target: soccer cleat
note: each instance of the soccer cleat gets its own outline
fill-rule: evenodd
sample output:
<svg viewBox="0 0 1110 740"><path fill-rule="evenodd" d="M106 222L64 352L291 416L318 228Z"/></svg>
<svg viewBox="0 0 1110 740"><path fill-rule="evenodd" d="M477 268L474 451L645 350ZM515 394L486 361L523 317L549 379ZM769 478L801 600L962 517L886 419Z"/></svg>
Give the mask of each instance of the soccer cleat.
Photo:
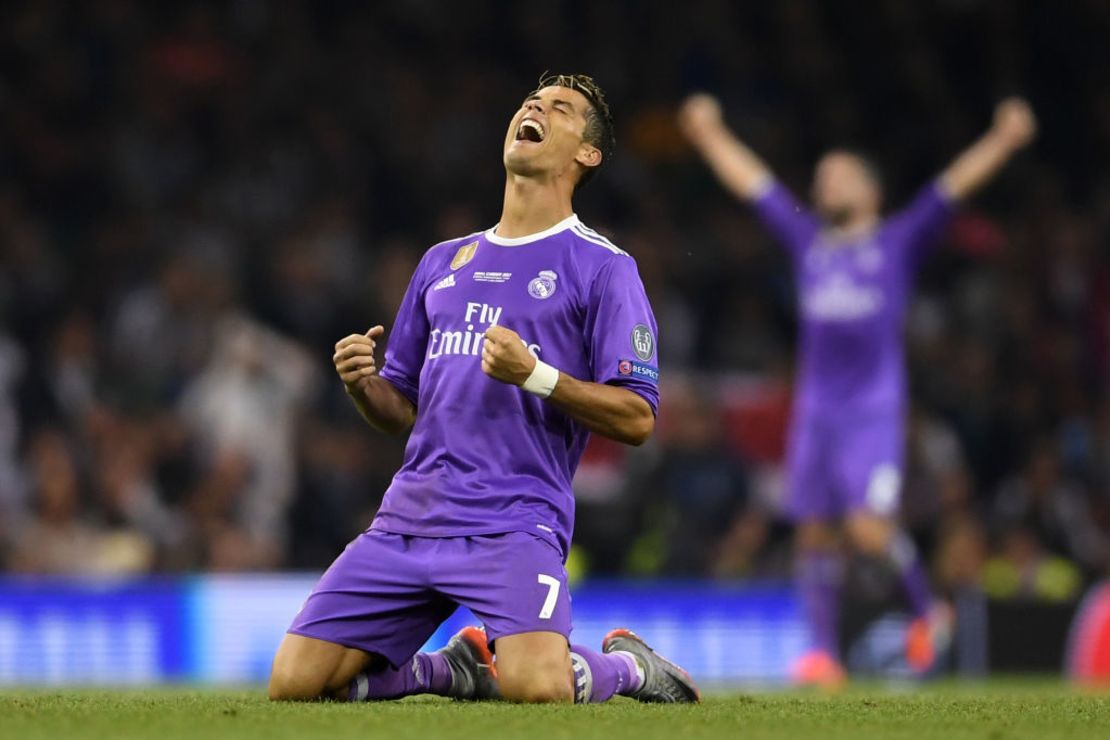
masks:
<svg viewBox="0 0 1110 740"><path fill-rule="evenodd" d="M906 660L911 669L919 675L927 674L935 665L938 657L946 652L951 644L954 621L954 613L951 607L943 602L937 602L926 615L916 619L909 625L906 635Z"/></svg>
<svg viewBox="0 0 1110 740"><path fill-rule="evenodd" d="M791 679L794 684L804 686L813 686L830 690L839 689L846 682L846 675L844 669L836 659L826 651L820 650L813 650L801 656L793 665L791 669Z"/></svg>
<svg viewBox="0 0 1110 740"><path fill-rule="evenodd" d="M689 674L677 665L656 653L636 634L626 629L615 629L605 636L602 643L602 651L607 654L616 651L622 651L631 654L643 669L644 679L640 688L629 696L639 701L647 703L700 703L700 693Z"/></svg>
<svg viewBox="0 0 1110 740"><path fill-rule="evenodd" d="M484 700L500 698L495 664L484 629L472 625L462 629L451 638L446 646L439 651L446 659L451 671L452 683L448 696L461 700Z"/></svg>

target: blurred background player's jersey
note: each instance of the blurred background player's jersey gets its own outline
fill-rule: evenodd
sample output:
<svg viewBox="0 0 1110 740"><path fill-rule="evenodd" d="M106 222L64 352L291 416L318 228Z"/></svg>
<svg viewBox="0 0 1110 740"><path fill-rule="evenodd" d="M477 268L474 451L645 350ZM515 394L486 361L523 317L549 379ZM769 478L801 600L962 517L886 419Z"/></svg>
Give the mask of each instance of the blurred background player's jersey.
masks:
<svg viewBox="0 0 1110 740"><path fill-rule="evenodd" d="M906 399L906 384L902 340L902 326L916 266L952 212L952 204L935 182L923 189L908 207L880 223L872 233L837 243L815 215L800 205L786 188L774 181L756 201L757 213L793 258L801 330L801 351L798 374L797 409L800 413L901 411Z"/></svg>
<svg viewBox="0 0 1110 740"><path fill-rule="evenodd" d="M517 239L503 239L489 231L438 245L427 252L413 276L393 326L382 374L418 407L417 417L403 460L371 528L397 533L430 536L458 536L525 531L547 538L566 556L573 527L574 502L571 483L589 432L551 404L519 388L491 379L480 370L483 333L495 323L517 332L533 355L577 379L626 387L643 397L655 412L658 407L657 327L633 259L572 216L546 231Z"/></svg>

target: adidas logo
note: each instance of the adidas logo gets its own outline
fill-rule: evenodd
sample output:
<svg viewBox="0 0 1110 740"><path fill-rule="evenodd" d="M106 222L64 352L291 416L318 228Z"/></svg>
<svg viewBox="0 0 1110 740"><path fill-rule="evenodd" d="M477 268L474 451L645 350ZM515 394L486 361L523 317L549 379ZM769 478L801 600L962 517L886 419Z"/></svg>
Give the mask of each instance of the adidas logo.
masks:
<svg viewBox="0 0 1110 740"><path fill-rule="evenodd" d="M456 284L454 272L445 277L434 286L433 290L436 291L447 288L456 286Z"/></svg>

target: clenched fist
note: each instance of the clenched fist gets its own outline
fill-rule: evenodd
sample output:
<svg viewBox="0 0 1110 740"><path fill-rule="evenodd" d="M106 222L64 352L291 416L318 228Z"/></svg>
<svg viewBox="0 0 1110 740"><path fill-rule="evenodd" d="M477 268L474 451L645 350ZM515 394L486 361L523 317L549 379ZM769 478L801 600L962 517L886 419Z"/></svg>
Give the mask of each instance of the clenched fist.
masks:
<svg viewBox="0 0 1110 740"><path fill-rule="evenodd" d="M1000 136L1013 148L1018 149L1030 143L1036 135L1037 122L1032 109L1028 102L1021 98L1014 97L1006 99L999 103L995 109L993 129Z"/></svg>
<svg viewBox="0 0 1110 740"><path fill-rule="evenodd" d="M690 141L696 143L708 132L720 127L722 123L722 113L720 104L716 98L708 94L698 93L688 97L679 109L678 120L680 128Z"/></svg>
<svg viewBox="0 0 1110 740"><path fill-rule="evenodd" d="M335 346L333 360L337 373L349 390L361 390L365 383L377 373L375 357L376 339L384 333L384 328L379 325L370 329L363 335L350 335L340 340Z"/></svg>
<svg viewBox="0 0 1110 740"><path fill-rule="evenodd" d="M481 369L489 376L504 383L520 386L528 379L536 365L536 358L531 355L525 343L516 332L501 326L493 325L486 331L482 352Z"/></svg>

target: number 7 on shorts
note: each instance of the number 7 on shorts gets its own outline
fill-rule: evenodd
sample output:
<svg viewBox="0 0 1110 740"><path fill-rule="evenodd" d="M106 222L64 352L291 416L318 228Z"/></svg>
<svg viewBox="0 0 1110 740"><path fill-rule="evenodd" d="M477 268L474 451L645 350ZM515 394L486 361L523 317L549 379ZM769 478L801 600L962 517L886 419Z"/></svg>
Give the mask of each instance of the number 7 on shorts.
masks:
<svg viewBox="0 0 1110 740"><path fill-rule="evenodd" d="M542 584L548 587L548 592L539 614L539 619L550 619L552 615L557 602L560 585L560 581L556 578L552 576L544 574L538 574L537 579L538 583Z"/></svg>

